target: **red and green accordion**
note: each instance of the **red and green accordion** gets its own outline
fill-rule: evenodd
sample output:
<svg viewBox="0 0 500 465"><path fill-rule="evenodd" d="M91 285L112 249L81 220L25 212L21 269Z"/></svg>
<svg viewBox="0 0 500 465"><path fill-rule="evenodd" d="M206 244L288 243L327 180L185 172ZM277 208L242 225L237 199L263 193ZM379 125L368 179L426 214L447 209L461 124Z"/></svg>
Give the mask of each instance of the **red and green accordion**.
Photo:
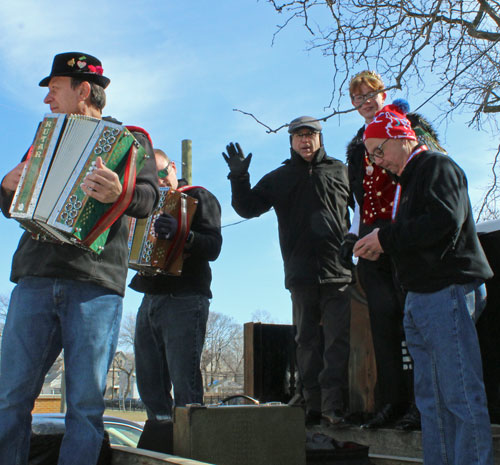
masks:
<svg viewBox="0 0 500 465"><path fill-rule="evenodd" d="M146 151L125 126L103 120L80 115L46 114L39 126L24 169L10 208L10 215L37 238L75 245L100 253L104 248L110 227L123 213L131 201L135 187L135 178L149 156ZM95 169L96 161L100 156L106 166L118 174L123 187L121 197L114 204L106 204L87 196L80 186L85 177Z"/></svg>

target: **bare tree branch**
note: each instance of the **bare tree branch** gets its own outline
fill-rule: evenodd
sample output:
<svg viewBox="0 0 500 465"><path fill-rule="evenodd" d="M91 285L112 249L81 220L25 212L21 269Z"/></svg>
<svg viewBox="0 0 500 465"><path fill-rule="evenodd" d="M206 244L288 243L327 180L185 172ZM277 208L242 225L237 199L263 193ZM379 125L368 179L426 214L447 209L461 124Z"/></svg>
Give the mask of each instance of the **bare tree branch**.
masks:
<svg viewBox="0 0 500 465"><path fill-rule="evenodd" d="M9 296L4 294L0 294L0 340L1 342L1 337L3 333L3 330L8 309L10 297Z"/></svg>
<svg viewBox="0 0 500 465"><path fill-rule="evenodd" d="M201 370L204 375L205 385L205 391L217 380L221 379L224 373L230 373L233 378L242 370L243 356L243 350L242 327L236 323L231 317L217 312L210 312L208 320L205 341L201 359Z"/></svg>
<svg viewBox="0 0 500 465"><path fill-rule="evenodd" d="M411 105L418 110L430 102L441 111L439 119L447 122L455 112L470 114L469 124L481 130L488 121L493 137L498 137L498 117L500 110L500 2L496 0L294 0L284 1L268 0L277 12L286 17L275 36L294 20L302 21L308 32L308 50L318 49L333 61L332 98L327 108L333 108L332 112L320 121L354 110L341 110L341 98L346 94L351 77L361 69L376 69L389 84L386 90L411 88L414 96L422 96L424 101L419 105ZM500 159L497 152L492 165L493 180L478 214L478 219L496 215L497 182L496 169ZM274 130L251 114L250 115L269 132L275 132L287 126L283 125Z"/></svg>
<svg viewBox="0 0 500 465"><path fill-rule="evenodd" d="M309 49L319 48L325 56L332 56L334 63L334 79L332 95L344 96L351 74L360 66L377 69L391 84L388 88L405 88L410 81L417 82L420 90L426 90L435 97L448 95L447 101L449 108L443 108L443 114L461 109L472 112L471 121L479 127L482 123L480 114L489 115L500 111L500 102L493 91L500 91L500 57L498 47L500 40L500 7L498 1L478 0L435 0L431 2L420 0L395 1L373 0L358 0L338 1L308 0L281 2L274 0L270 2L278 13L287 15L284 26L295 20L306 22L313 38L309 42ZM331 115L341 113L338 107ZM431 86L436 84L439 89L434 91ZM328 22L325 10L331 18Z"/></svg>
<svg viewBox="0 0 500 465"><path fill-rule="evenodd" d="M136 320L136 316L132 314L127 314L122 320L120 329L119 340L119 346L123 351L128 352L133 352L135 332Z"/></svg>
<svg viewBox="0 0 500 465"><path fill-rule="evenodd" d="M496 170L498 162L500 155L500 144L494 159L492 166L492 170L493 180L491 185L484 197L482 201L481 205L477 211L476 222L478 222L481 220L492 219L497 217L496 210L496 202L500 195L499 191L499 187L497 185L497 175Z"/></svg>
<svg viewBox="0 0 500 465"><path fill-rule="evenodd" d="M132 379L135 373L135 358L133 353L126 353L119 351L115 353L113 361L113 370L116 369L124 374L126 381L125 387L121 395L122 407L125 411L125 402L130 392L132 384Z"/></svg>
<svg viewBox="0 0 500 465"><path fill-rule="evenodd" d="M276 133L280 131L280 130L289 126L288 122L274 129L269 126L261 121L253 114L239 109L233 109L233 111L238 112L251 117L259 124L266 128L266 133ZM328 115L313 121L327 122L326 121L334 116L350 113L355 111L363 105L361 104L356 107L352 107L348 109L344 110L335 110ZM392 86L381 90L376 92L377 93L387 92L396 87Z"/></svg>

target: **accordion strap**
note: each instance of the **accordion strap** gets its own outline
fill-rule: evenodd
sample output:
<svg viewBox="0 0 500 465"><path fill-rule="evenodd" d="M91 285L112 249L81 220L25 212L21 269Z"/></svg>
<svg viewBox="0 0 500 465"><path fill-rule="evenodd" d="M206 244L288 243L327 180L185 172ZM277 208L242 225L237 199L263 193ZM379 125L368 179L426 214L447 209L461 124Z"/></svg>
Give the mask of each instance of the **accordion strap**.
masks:
<svg viewBox="0 0 500 465"><path fill-rule="evenodd" d="M117 200L98 221L83 240L82 243L88 247L121 216L130 204L132 200L135 188L136 178L137 148L135 144L132 144L129 151L125 168L122 192Z"/></svg>
<svg viewBox="0 0 500 465"><path fill-rule="evenodd" d="M169 269L171 265L183 251L190 229L188 226L188 208L186 198L181 195L180 202L180 206L177 213L178 228L167 253L167 259L163 268L165 269ZM205 189L203 187L187 185L177 189L177 191L183 193L195 188Z"/></svg>
<svg viewBox="0 0 500 465"><path fill-rule="evenodd" d="M142 134L146 136L150 143L153 148L153 143L151 138L149 134L146 130L142 128L137 126L127 125L126 128L131 132L137 132Z"/></svg>
<svg viewBox="0 0 500 465"><path fill-rule="evenodd" d="M180 205L177 214L178 228L166 255L167 258L163 267L165 269L169 269L171 265L178 257L182 252L189 233L188 222L187 199L183 196L180 197Z"/></svg>
<svg viewBox="0 0 500 465"><path fill-rule="evenodd" d="M188 185L181 187L177 189L177 191L182 193L190 190L193 189L197 188L198 189L206 189L201 186L197 186Z"/></svg>
<svg viewBox="0 0 500 465"><path fill-rule="evenodd" d="M22 161L26 161L30 159L32 155L34 149L34 145L31 145L28 151L24 157Z"/></svg>

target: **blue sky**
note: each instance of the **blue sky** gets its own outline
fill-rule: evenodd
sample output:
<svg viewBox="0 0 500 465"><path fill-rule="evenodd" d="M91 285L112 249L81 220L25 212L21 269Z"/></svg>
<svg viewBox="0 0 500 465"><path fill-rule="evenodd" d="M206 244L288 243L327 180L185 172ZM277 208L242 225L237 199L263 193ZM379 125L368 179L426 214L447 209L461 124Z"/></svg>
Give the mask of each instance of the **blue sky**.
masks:
<svg viewBox="0 0 500 465"><path fill-rule="evenodd" d="M17 0L0 2L0 65L0 124L3 148L0 160L0 176L4 175L17 164L29 145L39 122L49 108L42 103L46 90L38 87L38 82L49 73L55 53L70 51L88 52L102 59L105 76L111 78L104 115L111 115L127 124L142 126L150 132L155 146L164 150L180 166L181 139L191 139L193 147L193 184L204 186L217 196L222 206L222 224L228 225L240 220L230 205L230 185L227 179L227 168L221 154L228 142L239 141L246 153L254 154L250 169L252 185L290 155L287 130L270 135L251 118L232 110L236 108L254 114L273 129L303 114L319 117L328 115L332 88L332 63L317 50L306 52L306 41L312 38L299 23L292 23L273 40L277 25L285 21L267 2L254 0L130 1L58 1L45 2ZM254 311L267 311L275 322L291 322L291 299L283 284L283 271L274 212L269 212L261 217L222 229L224 241L220 257L213 265L213 298L211 310L230 315L239 323L249 322ZM499 139L466 127L467 115L456 115L449 124L437 127L446 148L468 174L472 203L478 201L490 177L490 163ZM336 158L345 160L345 147L363 121L356 112L328 120L323 126L326 151ZM9 281L11 258L21 234L17 222L0 218L0 294L9 294L13 286ZM142 296L129 289L124 302L124 313L136 313ZM414 109L427 98L424 93L413 94L410 87L407 92L390 95L388 99L406 97ZM431 120L436 116L436 108L430 104L419 110ZM348 98L343 96L340 109L351 107Z"/></svg>

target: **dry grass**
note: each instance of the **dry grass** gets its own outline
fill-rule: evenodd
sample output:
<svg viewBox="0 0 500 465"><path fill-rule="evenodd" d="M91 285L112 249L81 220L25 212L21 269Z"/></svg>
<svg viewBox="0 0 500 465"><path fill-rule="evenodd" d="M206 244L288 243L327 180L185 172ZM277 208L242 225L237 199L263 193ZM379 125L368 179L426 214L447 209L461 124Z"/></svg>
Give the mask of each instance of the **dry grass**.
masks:
<svg viewBox="0 0 500 465"><path fill-rule="evenodd" d="M114 410L108 409L104 411L104 415L108 415L125 419L132 421L141 422L145 422L147 418L147 415L145 411L132 411Z"/></svg>

